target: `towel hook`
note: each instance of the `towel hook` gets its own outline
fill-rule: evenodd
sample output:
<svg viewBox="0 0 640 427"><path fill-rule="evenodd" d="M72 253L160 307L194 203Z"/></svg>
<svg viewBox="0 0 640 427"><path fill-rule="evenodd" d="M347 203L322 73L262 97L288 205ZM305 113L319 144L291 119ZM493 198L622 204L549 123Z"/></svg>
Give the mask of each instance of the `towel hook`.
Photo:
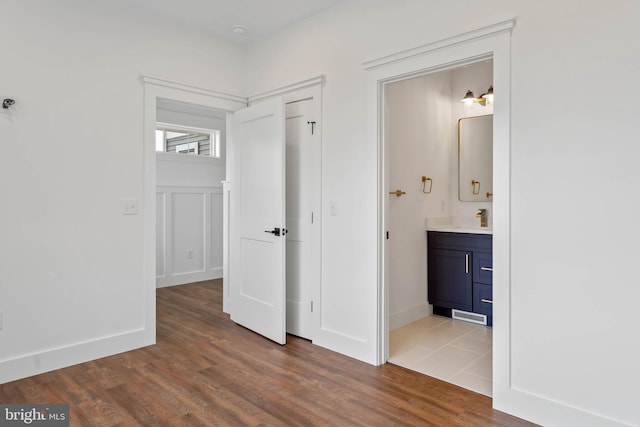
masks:
<svg viewBox="0 0 640 427"><path fill-rule="evenodd" d="M473 195L478 195L480 192L480 182L475 180L473 180L471 181L472 187L472 191Z"/></svg>
<svg viewBox="0 0 640 427"><path fill-rule="evenodd" d="M433 181L431 178L424 176L422 176L422 181L423 185L422 190L424 194L430 194L432 191ZM426 190L426 183L429 182L429 188L430 189Z"/></svg>

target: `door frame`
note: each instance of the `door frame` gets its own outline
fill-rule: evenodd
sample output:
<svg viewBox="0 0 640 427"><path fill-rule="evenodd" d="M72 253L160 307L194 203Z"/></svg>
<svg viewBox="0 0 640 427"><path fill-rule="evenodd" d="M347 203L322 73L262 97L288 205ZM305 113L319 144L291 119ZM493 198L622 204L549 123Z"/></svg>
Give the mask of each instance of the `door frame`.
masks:
<svg viewBox="0 0 640 427"><path fill-rule="evenodd" d="M387 161L387 144L384 138L384 88L386 84L430 73L454 68L488 59L493 59L493 84L497 88L494 107L494 166L493 235L494 273L493 280L494 296L497 301L494 305L493 378L494 408L508 408L507 398L511 391L511 376L510 271L510 204L510 116L511 60L510 56L511 34L516 21L509 20L456 36L366 62L362 65L367 70L368 112L368 133L370 140L377 142L377 197L378 201L377 242L378 289L377 302L377 364L385 364L389 354L389 306L388 253L385 236L388 211L387 206L388 179L385 165Z"/></svg>
<svg viewBox="0 0 640 427"><path fill-rule="evenodd" d="M143 278L145 296L144 319L144 337L142 345L151 345L156 343L156 203L156 163L155 138L157 99L161 98L202 105L231 113L263 99L282 95L285 103L312 97L314 101L314 110L318 142L314 150L313 192L314 196L313 209L318 212L318 226L314 228L312 235L313 240L312 257L314 282L312 286L314 305L313 327L314 337L320 329L322 270L322 145L322 89L326 81L325 76L321 75L247 97L213 90L152 75L142 74L140 78L143 91L143 127L142 131L143 171L143 184L141 206L143 226ZM223 212L223 281L228 281L228 215ZM228 181L223 181L223 196L227 202L232 187ZM227 131L227 141L231 138L231 134ZM225 209L229 208L226 202Z"/></svg>
<svg viewBox="0 0 640 427"><path fill-rule="evenodd" d="M143 127L142 131L143 147L143 183L141 207L143 226L143 278L145 295L144 320L144 345L155 344L156 340L156 188L156 161L155 138L157 99L161 98L201 105L227 112L231 112L247 106L247 99L240 96L225 93L149 75L140 75L143 88Z"/></svg>

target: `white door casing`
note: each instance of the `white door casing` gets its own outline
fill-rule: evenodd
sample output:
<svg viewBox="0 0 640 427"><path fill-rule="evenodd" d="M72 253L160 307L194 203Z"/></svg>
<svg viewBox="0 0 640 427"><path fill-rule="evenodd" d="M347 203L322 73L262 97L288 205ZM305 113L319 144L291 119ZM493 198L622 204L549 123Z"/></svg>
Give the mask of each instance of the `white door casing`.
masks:
<svg viewBox="0 0 640 427"><path fill-rule="evenodd" d="M315 125L313 117L313 99L307 99L286 104L286 216L287 220L286 275L286 315L287 332L308 339L312 339L312 264L312 224L320 219L314 218L312 189L313 151L312 121Z"/></svg>
<svg viewBox="0 0 640 427"><path fill-rule="evenodd" d="M286 238L284 233L285 225L285 138L284 105L281 98L273 98L235 113L232 121L233 137L233 157L230 223L230 268L231 320L281 344L286 343L285 268Z"/></svg>

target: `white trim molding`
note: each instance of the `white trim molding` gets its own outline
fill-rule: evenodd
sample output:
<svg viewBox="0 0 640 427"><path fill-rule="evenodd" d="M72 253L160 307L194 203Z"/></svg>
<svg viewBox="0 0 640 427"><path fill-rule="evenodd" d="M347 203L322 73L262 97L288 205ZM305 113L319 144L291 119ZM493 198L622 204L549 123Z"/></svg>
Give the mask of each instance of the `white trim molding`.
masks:
<svg viewBox="0 0 640 427"><path fill-rule="evenodd" d="M138 329L61 346L36 353L32 353L1 361L3 368L0 374L0 384L2 384L62 368L132 350L155 343L155 329L152 343L146 328Z"/></svg>
<svg viewBox="0 0 640 427"><path fill-rule="evenodd" d="M186 92L190 92L198 94L240 103L246 106L247 102L247 98L210 89L186 83L174 81L164 78L156 76L142 74L140 78L143 83L169 88L176 89Z"/></svg>
<svg viewBox="0 0 640 427"><path fill-rule="evenodd" d="M322 75L295 83L271 90L259 93L248 97L247 100L250 105L258 101L277 96L282 96L288 93L297 91L318 85L323 85L326 83L326 79L324 75Z"/></svg>
<svg viewBox="0 0 640 427"><path fill-rule="evenodd" d="M321 75L277 88L246 97L222 92L186 83L174 81L161 77L143 74L139 77L143 83L173 89L177 89L181 91L194 93L220 99L239 103L245 106L258 101L277 96L279 96L318 85L324 85L326 82L326 77Z"/></svg>
<svg viewBox="0 0 640 427"><path fill-rule="evenodd" d="M442 49L496 35L505 32L511 32L515 26L517 21L515 18L481 28L426 44L371 60L366 61L362 63L364 69L368 71L392 63L402 61L411 57L422 55Z"/></svg>

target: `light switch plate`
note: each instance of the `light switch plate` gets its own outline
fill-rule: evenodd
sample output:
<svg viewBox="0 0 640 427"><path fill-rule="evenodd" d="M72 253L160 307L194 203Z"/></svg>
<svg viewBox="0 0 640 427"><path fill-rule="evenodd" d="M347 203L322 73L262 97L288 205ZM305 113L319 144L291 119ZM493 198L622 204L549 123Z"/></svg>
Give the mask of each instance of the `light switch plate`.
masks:
<svg viewBox="0 0 640 427"><path fill-rule="evenodd" d="M336 214L337 216L337 205L335 201L330 201L329 204L329 215L335 216Z"/></svg>
<svg viewBox="0 0 640 427"><path fill-rule="evenodd" d="M136 199L122 199L121 204L121 213L124 215L134 215L138 214L138 200Z"/></svg>

